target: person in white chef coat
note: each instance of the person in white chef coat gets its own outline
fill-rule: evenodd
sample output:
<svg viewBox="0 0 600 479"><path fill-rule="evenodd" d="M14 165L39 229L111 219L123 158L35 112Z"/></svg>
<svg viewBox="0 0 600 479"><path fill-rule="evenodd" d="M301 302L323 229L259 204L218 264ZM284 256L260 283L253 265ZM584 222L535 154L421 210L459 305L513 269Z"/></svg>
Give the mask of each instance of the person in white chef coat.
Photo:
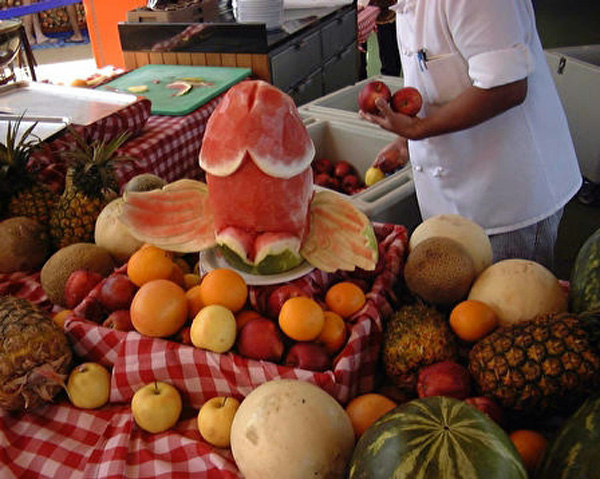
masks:
<svg viewBox="0 0 600 479"><path fill-rule="evenodd" d="M398 0L395 6L398 42L406 86L416 87L423 96L423 106L416 118L394 113L385 102L378 102L380 116L361 113L362 117L398 134L397 140L383 150L397 150L406 161L410 156L417 197L423 220L433 215L453 213L463 215L482 226L490 237L496 261L508 258L525 258L552 267L554 245L563 208L583 183L565 115L548 66L536 28L534 12L531 0Z"/></svg>

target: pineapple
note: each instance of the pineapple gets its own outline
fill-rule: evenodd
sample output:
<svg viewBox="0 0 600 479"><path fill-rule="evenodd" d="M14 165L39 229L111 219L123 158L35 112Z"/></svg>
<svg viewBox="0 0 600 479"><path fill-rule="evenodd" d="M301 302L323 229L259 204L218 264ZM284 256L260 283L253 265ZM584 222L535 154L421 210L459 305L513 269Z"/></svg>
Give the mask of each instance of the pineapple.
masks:
<svg viewBox="0 0 600 479"><path fill-rule="evenodd" d="M404 306L391 317L387 324L383 344L383 361L386 373L396 386L408 391L415 392L418 373L420 368L440 361L457 359L457 346L455 338L444 315L433 307L418 302L414 304Z"/></svg>
<svg viewBox="0 0 600 479"><path fill-rule="evenodd" d="M0 217L5 214L9 217L20 216L26 216L34 219L47 228L51 210L59 197L46 185L38 181L34 174L27 169L28 162L31 154L39 144L39 139L32 133L36 125L35 123L24 131L19 139L19 132L22 117L13 123L9 122L4 145L0 143Z"/></svg>
<svg viewBox="0 0 600 479"><path fill-rule="evenodd" d="M65 334L52 320L49 316L28 300L11 296L0 296L0 408L12 411L34 408L46 401L50 401L60 391L71 365L72 354Z"/></svg>
<svg viewBox="0 0 600 479"><path fill-rule="evenodd" d="M58 201L51 214L50 221L50 235L54 246L59 249L74 243L84 242L93 243L96 219L106 204L118 196L119 186L114 175L113 164L118 161L128 161L132 158L115 155L116 151L127 139L129 135L125 133L107 143L96 141L89 145L78 133L72 131L76 141L76 148L65 153L68 166L65 184L65 191Z"/></svg>
<svg viewBox="0 0 600 479"><path fill-rule="evenodd" d="M557 313L542 316L499 329L475 344L469 355L469 369L482 394L496 400L501 405L519 415L543 416L547 414L567 411L578 404L594 387L594 383L600 371L600 356L594 344L593 328L598 328L597 322L569 313Z"/></svg>

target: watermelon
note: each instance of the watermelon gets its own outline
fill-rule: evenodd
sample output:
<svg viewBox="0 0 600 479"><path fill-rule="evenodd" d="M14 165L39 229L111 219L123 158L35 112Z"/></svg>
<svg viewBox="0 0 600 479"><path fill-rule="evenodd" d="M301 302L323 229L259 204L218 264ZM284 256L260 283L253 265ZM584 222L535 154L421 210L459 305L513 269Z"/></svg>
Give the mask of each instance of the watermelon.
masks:
<svg viewBox="0 0 600 479"><path fill-rule="evenodd" d="M570 279L569 306L572 312L578 313L600 309L600 227L584 242L576 257Z"/></svg>
<svg viewBox="0 0 600 479"><path fill-rule="evenodd" d="M442 479L500 479L527 478L527 472L514 445L502 428L480 411L460 400L439 396L435 396L407 402L388 412L366 430L359 440L350 462L349 479L408 479L413 478Z"/></svg>
<svg viewBox="0 0 600 479"><path fill-rule="evenodd" d="M540 465L535 475L536 479L549 479L553 478L568 479L591 479L600 477L600 394L587 399L580 407L563 425L545 452Z"/></svg>

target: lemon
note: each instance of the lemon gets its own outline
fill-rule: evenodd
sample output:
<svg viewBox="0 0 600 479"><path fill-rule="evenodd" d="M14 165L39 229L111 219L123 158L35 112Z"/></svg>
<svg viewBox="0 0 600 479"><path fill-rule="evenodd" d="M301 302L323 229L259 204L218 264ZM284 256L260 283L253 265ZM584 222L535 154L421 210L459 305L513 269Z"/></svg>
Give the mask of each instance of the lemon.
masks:
<svg viewBox="0 0 600 479"><path fill-rule="evenodd" d="M376 167L370 167L365 174L365 183L367 186L371 186L385 178L385 175L382 170Z"/></svg>

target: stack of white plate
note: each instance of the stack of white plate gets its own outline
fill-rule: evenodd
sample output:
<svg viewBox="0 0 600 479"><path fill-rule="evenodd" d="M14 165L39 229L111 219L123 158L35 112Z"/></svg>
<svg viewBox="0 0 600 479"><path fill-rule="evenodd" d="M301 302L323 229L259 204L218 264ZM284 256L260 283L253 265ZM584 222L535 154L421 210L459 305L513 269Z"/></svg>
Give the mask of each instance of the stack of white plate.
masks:
<svg viewBox="0 0 600 479"><path fill-rule="evenodd" d="M281 27L284 15L283 0L237 0L235 7L236 20L240 23L264 23L269 31Z"/></svg>

